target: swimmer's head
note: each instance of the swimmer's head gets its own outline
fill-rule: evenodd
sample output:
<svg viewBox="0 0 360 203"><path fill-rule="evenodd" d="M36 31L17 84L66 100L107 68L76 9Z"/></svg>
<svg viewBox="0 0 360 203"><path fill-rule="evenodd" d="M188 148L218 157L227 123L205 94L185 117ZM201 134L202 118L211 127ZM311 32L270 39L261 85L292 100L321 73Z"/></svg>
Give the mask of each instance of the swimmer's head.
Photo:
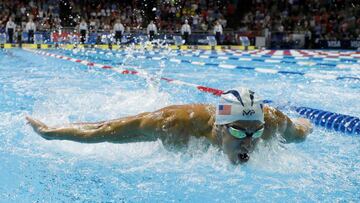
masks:
<svg viewBox="0 0 360 203"><path fill-rule="evenodd" d="M263 134L264 126L264 119L263 104L261 98L254 92L246 88L234 88L223 93L216 108L216 117L215 122L222 135L222 147L224 151L228 156L232 163L239 163L246 162L249 158L248 154L253 150L255 144Z"/></svg>
<svg viewBox="0 0 360 203"><path fill-rule="evenodd" d="M216 116L215 125L221 125L228 124L237 121L244 121L242 120L252 121L250 120L264 122L263 103L260 97L252 91L246 88L239 87L241 88L237 88L231 89L227 91L222 94L219 102L216 109Z"/></svg>

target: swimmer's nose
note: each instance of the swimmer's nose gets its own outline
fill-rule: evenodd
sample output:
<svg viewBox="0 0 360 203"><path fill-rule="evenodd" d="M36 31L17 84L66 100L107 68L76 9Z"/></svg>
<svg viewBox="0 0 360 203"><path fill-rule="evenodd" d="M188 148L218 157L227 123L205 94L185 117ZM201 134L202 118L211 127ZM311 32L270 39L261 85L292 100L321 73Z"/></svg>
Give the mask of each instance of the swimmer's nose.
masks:
<svg viewBox="0 0 360 203"><path fill-rule="evenodd" d="M248 137L244 138L244 139L242 143L244 148L246 148L248 151L251 147L252 143L252 138L251 137Z"/></svg>

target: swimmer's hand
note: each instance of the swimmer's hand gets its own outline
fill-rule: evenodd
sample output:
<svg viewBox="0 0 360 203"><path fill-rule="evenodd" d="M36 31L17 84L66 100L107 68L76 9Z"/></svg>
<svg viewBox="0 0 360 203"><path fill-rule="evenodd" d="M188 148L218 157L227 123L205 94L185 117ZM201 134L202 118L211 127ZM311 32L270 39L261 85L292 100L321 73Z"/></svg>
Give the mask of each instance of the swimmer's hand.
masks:
<svg viewBox="0 0 360 203"><path fill-rule="evenodd" d="M311 134L313 131L313 126L309 119L303 118L298 118L293 121L293 122L297 124L299 128L301 128L302 131L306 134Z"/></svg>
<svg viewBox="0 0 360 203"><path fill-rule="evenodd" d="M288 135L286 138L288 142L301 142L305 140L308 134L312 133L313 131L313 126L311 122L308 119L304 118L297 118L292 120L291 128L290 126L287 133Z"/></svg>
<svg viewBox="0 0 360 203"><path fill-rule="evenodd" d="M42 136L44 138L48 140L52 139L51 137L47 136L47 132L49 131L49 127L40 121L27 116L26 117L27 122L28 120L28 124L30 124L34 130L36 132Z"/></svg>

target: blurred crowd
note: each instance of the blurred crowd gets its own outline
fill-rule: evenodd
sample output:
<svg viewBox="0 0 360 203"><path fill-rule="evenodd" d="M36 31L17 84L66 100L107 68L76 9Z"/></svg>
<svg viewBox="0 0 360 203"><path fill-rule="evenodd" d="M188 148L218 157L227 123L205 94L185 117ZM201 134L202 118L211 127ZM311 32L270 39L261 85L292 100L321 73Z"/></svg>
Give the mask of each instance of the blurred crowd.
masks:
<svg viewBox="0 0 360 203"><path fill-rule="evenodd" d="M29 18L33 19L38 31L53 30L65 27L75 27L79 25L82 19L86 21L90 30L109 31L118 18L128 31L143 30L152 19L157 26L158 30L162 30L168 32L179 32L183 23L187 19L193 31L209 31L215 26L215 22L218 20L224 29L227 27L227 23L226 16L234 13L234 5L227 1L201 0L159 1L160 3L153 2L153 5L134 0L125 0L119 1L111 0L107 1L85 0L72 0L68 1L60 0L33 0L29 1L17 0L0 0L0 29L4 29L9 18L12 17L15 24L24 30Z"/></svg>
<svg viewBox="0 0 360 203"><path fill-rule="evenodd" d="M293 33L303 33L308 42L321 39L331 40L342 39L360 39L360 7L358 1L346 0L160 0L149 0L145 1L131 0L110 0L106 1L94 0L0 0L0 32L7 32L9 27L13 29L13 33L30 30L34 31L54 31L62 29L66 29L79 32L85 29L86 33L95 32L111 32L122 31L118 34L133 32L149 32L149 22L152 20L157 32L180 33L185 36L197 32L205 32L222 35L222 39L227 40L231 43L234 39L223 33L223 29L249 36L264 36L268 39L271 35ZM9 24L9 20L15 24ZM34 23L33 27L28 23Z"/></svg>
<svg viewBox="0 0 360 203"><path fill-rule="evenodd" d="M261 35L267 37L271 34L301 33L305 34L306 40L310 41L319 40L337 40L360 39L360 1L344 0L252 0L252 5L248 12L243 17L239 26L238 31L251 34L257 36Z"/></svg>
<svg viewBox="0 0 360 203"><path fill-rule="evenodd" d="M7 22L11 17L17 27L15 28L18 29L25 30L26 25L31 18L34 22L38 30L50 30L61 26L61 21L59 17L60 10L58 5L59 5L57 0L41 0L33 1L11 0L12 1L6 0L0 0L0 27L1 31L4 31Z"/></svg>

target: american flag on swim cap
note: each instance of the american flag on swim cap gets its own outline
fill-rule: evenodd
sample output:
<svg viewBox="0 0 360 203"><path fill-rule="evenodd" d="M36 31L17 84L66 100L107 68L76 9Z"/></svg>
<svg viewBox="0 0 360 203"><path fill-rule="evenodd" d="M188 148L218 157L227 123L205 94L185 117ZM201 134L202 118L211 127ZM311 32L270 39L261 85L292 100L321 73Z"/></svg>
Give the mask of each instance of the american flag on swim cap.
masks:
<svg viewBox="0 0 360 203"><path fill-rule="evenodd" d="M231 105L219 105L218 108L218 115L230 115L231 113Z"/></svg>

